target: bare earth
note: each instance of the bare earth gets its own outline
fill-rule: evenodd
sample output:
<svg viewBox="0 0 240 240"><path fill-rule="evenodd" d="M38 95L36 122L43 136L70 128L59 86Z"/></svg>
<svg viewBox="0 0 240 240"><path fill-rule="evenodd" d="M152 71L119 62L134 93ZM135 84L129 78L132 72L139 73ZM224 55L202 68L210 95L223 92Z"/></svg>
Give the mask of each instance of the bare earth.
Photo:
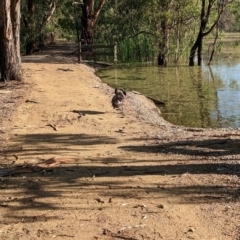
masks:
<svg viewBox="0 0 240 240"><path fill-rule="evenodd" d="M153 103L143 96L128 92L123 115L111 107L111 100L114 91L95 76L93 69L83 64L76 64L76 59L55 53L50 56L47 53L38 58L25 58L23 65L24 79L23 83L10 83L0 85L0 151L0 239L26 240L45 239L108 240L151 240L155 239L174 240L194 239L199 240L240 240L240 129L197 129L171 125L162 119Z"/></svg>

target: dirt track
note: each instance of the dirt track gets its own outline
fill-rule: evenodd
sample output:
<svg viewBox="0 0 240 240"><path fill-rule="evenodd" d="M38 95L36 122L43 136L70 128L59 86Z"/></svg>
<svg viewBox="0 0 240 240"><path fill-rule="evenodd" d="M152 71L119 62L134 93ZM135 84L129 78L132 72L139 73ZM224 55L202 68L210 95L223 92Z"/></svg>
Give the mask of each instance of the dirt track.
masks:
<svg viewBox="0 0 240 240"><path fill-rule="evenodd" d="M75 64L75 58L65 57L57 52L43 52L34 63L31 57L26 59L23 65L24 73L24 84L1 86L0 98L2 117L0 131L1 143L1 172L2 176L0 184L0 239L79 239L83 240L108 239L164 239L235 240L240 239L240 181L239 148L240 131L235 129L210 130L186 128L169 124L159 117L155 106L142 96L128 93L124 110L125 116L111 108L111 99L114 91L96 77L93 70L85 65Z"/></svg>

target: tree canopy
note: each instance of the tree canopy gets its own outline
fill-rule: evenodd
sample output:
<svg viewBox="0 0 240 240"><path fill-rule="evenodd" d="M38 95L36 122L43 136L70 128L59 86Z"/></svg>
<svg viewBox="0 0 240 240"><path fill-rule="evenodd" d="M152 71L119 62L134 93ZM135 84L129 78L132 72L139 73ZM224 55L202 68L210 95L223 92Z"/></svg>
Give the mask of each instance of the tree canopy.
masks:
<svg viewBox="0 0 240 240"><path fill-rule="evenodd" d="M137 1L129 0L78 0L74 1L66 0L24 0L22 3L22 15L27 19L31 26L27 28L24 23L21 34L22 46L26 48L30 40L33 51L49 39L51 34L57 38L64 38L68 40L82 41L82 43L89 44L95 43L108 44L118 43L119 49L119 56L120 61L157 61L159 65L167 66L169 62L178 62L189 57L189 64L193 66L193 59L198 48L198 64L201 65L201 60L200 53L203 47L203 39L199 39L199 31L203 31L203 38L213 35L213 31L217 26L221 32L226 31L240 31L239 10L240 1L234 0L154 0L141 0ZM33 14L29 8L29 3L34 3L35 7Z"/></svg>
<svg viewBox="0 0 240 240"><path fill-rule="evenodd" d="M118 57L121 62L128 61L155 61L160 65L166 66L171 62L177 62L188 58L190 66L194 65L195 54L197 51L198 65L201 65L201 56L204 45L204 39L209 36L213 36L215 28L220 32L229 31L240 31L239 9L240 1L236 0L143 0L136 1L130 0L29 0L22 0L20 10L20 1L16 0L6 1L1 1L0 29L0 33L2 37L0 43L2 48L0 55L6 57L1 60L2 78L18 78L12 73L6 74L5 70L10 71L9 64L12 65L11 61L16 65L20 65L18 45L21 43L21 53L31 54L46 44L53 43L55 39L63 39L75 41L90 45L94 43L109 44L118 43ZM13 48L7 44L8 41L5 33L10 30L15 42ZM19 31L21 25L20 39L19 43ZM11 54L12 60L8 59ZM20 71L15 69L15 73Z"/></svg>

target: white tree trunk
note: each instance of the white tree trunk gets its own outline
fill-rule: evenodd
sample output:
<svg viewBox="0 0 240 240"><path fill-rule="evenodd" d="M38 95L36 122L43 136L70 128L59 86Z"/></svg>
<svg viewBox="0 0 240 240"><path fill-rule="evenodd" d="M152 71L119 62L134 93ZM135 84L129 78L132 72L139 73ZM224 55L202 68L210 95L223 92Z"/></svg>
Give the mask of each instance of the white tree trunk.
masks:
<svg viewBox="0 0 240 240"><path fill-rule="evenodd" d="M20 21L20 0L1 0L0 5L0 56L1 80L21 80L21 68L20 45L19 35Z"/></svg>

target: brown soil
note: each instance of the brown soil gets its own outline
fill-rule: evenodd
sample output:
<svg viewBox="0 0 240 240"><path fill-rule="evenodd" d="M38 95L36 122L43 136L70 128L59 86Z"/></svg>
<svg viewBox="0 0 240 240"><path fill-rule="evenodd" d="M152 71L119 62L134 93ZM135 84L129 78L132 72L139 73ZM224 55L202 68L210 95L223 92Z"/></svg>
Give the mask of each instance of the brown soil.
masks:
<svg viewBox="0 0 240 240"><path fill-rule="evenodd" d="M83 64L75 64L75 57L65 56L58 52L49 49L36 56L23 58L24 81L20 83L9 83L0 85L0 104L1 112L0 139L1 145L0 168L0 239L49 239L104 240L117 239L131 240L164 239L235 240L240 239L240 167L239 163L240 149L240 129L197 129L171 125L162 119L153 103L145 97L128 92L124 109L124 115L111 107L111 100L114 91L95 76L93 69Z"/></svg>

